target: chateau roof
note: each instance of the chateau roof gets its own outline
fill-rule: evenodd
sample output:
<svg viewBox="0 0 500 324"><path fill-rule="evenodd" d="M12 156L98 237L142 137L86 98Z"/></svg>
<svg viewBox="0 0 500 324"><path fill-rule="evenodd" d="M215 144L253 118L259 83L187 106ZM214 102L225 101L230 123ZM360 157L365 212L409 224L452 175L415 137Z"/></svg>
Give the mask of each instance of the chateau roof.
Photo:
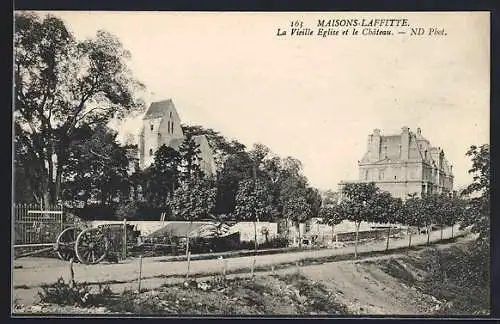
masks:
<svg viewBox="0 0 500 324"><path fill-rule="evenodd" d="M160 101L151 103L151 104L143 118L143 120L159 118L163 117L170 108L174 110L175 110L175 107L171 98L166 100Z"/></svg>

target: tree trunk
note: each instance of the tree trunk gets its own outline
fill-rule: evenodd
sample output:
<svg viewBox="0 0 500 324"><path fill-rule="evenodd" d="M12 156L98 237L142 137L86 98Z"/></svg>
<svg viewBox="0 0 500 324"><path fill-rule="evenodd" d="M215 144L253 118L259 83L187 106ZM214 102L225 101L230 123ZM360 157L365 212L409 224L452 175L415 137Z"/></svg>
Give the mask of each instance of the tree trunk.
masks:
<svg viewBox="0 0 500 324"><path fill-rule="evenodd" d="M389 247L389 243L391 228L391 224L389 224L389 227L387 233L386 249L384 250L388 251Z"/></svg>
<svg viewBox="0 0 500 324"><path fill-rule="evenodd" d="M299 247L300 249L302 246L301 236L300 227L300 222L296 223L298 224L297 229L298 233Z"/></svg>
<svg viewBox="0 0 500 324"><path fill-rule="evenodd" d="M441 226L440 233L440 240L443 240L443 226Z"/></svg>
<svg viewBox="0 0 500 324"><path fill-rule="evenodd" d="M358 245L359 233L360 223L362 222L358 222L356 225L356 231L355 246L355 250L354 257L357 258L357 251Z"/></svg>
<svg viewBox="0 0 500 324"><path fill-rule="evenodd" d="M451 238L455 237L454 236L454 225L452 225L451 230Z"/></svg>
<svg viewBox="0 0 500 324"><path fill-rule="evenodd" d="M334 225L331 226L332 230L332 244L334 242L335 238Z"/></svg>
<svg viewBox="0 0 500 324"><path fill-rule="evenodd" d="M67 158L66 154L62 155L60 153L56 153L57 160L55 166L56 171L55 188L55 199L57 203L61 198L62 189L61 185L63 172L62 165L67 163Z"/></svg>
<svg viewBox="0 0 500 324"><path fill-rule="evenodd" d="M429 225L431 224L427 225L427 245L431 244L430 243L430 237L431 225Z"/></svg>
<svg viewBox="0 0 500 324"><path fill-rule="evenodd" d="M258 250L257 237L257 232L256 223L257 222L253 221L254 231L254 250L256 251Z"/></svg>
<svg viewBox="0 0 500 324"><path fill-rule="evenodd" d="M410 226L408 226L407 229L407 236L409 236L409 241L408 248L410 248L411 244L411 235Z"/></svg>
<svg viewBox="0 0 500 324"><path fill-rule="evenodd" d="M192 221L190 221L189 224L188 230L186 234L186 249L187 267L187 274L186 276L188 279L189 275L190 263L190 259L189 255L190 247L189 242L190 244L189 236L191 229L192 225Z"/></svg>

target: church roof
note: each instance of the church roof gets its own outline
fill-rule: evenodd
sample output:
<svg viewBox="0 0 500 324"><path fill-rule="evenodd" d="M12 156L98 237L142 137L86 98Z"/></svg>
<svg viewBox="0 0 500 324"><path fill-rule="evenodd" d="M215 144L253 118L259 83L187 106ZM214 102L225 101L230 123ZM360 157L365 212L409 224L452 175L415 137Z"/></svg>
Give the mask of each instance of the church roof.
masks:
<svg viewBox="0 0 500 324"><path fill-rule="evenodd" d="M175 110L175 107L171 98L166 100L160 101L151 103L151 104L143 118L143 120L158 118L164 117L166 113L170 108Z"/></svg>
<svg viewBox="0 0 500 324"><path fill-rule="evenodd" d="M172 138L169 143L168 145L176 150L178 150L180 146L184 140L184 138Z"/></svg>

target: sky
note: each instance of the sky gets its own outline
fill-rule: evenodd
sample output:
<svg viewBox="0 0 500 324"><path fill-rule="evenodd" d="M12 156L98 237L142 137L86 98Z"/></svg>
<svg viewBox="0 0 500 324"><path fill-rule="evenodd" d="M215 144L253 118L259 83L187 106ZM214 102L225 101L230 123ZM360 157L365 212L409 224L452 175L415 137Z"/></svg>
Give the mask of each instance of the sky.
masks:
<svg viewBox="0 0 500 324"><path fill-rule="evenodd" d="M404 125L415 131L420 126L423 135L434 145L442 148L453 167L456 188L465 186L473 180L467 172L472 163L465 154L469 146L489 143L489 109L490 83L489 14L481 12L423 13L341 13L291 13L99 12L51 12L63 19L77 39L93 37L98 29L102 29L116 35L131 53L129 65L136 78L146 85L146 103L172 98L183 123L201 125L216 130L229 139L236 139L249 147L258 142L264 144L281 157L292 156L302 160L305 174L312 185L324 190L337 188L338 181L358 179L357 161L365 154L368 135L377 127L385 135L400 133ZM410 26L403 30L407 34L388 36L337 36L325 37L277 36L277 29L288 30L291 21L299 20L315 31L318 19L387 18L407 18ZM141 115L129 118L120 125L120 136L139 133ZM446 36L409 36L411 27L445 29Z"/></svg>

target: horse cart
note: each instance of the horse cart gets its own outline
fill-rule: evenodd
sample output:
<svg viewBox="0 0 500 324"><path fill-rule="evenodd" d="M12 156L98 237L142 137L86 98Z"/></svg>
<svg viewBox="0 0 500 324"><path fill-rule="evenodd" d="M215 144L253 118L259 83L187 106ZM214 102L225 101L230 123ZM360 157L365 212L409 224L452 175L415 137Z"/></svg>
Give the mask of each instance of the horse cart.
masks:
<svg viewBox="0 0 500 324"><path fill-rule="evenodd" d="M27 253L17 256L17 258L51 251L55 251L59 259L68 261L72 259L83 264L97 264L104 260L115 261L126 255L127 246L134 246L137 234L130 225L116 224L106 224L91 228L75 227L69 227L60 232L54 244L44 244L51 246L40 250Z"/></svg>

